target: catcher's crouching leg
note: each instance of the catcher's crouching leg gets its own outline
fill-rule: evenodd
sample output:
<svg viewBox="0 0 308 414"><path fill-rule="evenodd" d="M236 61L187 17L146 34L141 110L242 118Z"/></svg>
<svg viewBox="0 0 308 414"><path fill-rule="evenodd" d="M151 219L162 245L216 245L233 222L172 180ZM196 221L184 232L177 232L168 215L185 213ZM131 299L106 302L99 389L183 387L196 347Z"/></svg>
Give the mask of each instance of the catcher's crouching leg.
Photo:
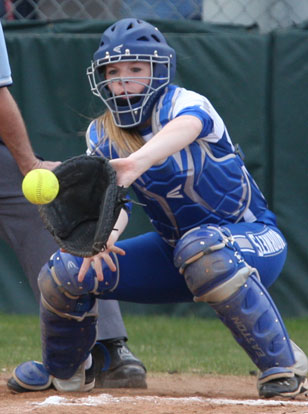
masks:
<svg viewBox="0 0 308 414"><path fill-rule="evenodd" d="M41 294L41 328L43 364L33 361L26 362L17 367L8 383L9 388L16 392L33 391L46 389L53 385L58 391L88 391L94 387L94 368L91 364L90 350L94 346L96 338L96 322L97 318L95 302L95 296L100 294L107 290L115 289L118 282L118 274L109 271L104 272L104 282L98 282L94 271L91 267L82 283L77 282L77 276L83 259L58 250L40 272L38 281Z"/></svg>
<svg viewBox="0 0 308 414"><path fill-rule="evenodd" d="M215 310L222 321L231 331L237 341L249 355L261 372L258 382L258 389L261 397L270 397L276 395L288 397L292 397L307 390L306 379L308 368L307 358L303 351L290 341L286 329L278 311L270 296L259 280L257 271L246 264L242 258L240 251L232 240L228 231L217 226L202 226L185 234L177 244L174 255L175 264L184 275L187 285L195 297L195 302L207 302Z"/></svg>

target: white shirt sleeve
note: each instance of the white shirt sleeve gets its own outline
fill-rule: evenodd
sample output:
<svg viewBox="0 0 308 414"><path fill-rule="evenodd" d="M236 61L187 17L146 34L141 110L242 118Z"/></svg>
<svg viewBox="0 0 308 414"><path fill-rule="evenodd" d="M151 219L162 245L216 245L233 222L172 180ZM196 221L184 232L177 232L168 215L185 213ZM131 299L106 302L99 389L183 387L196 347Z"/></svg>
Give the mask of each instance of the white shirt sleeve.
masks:
<svg viewBox="0 0 308 414"><path fill-rule="evenodd" d="M5 40L1 23L0 21L0 87L5 86L12 84L11 70L10 67Z"/></svg>

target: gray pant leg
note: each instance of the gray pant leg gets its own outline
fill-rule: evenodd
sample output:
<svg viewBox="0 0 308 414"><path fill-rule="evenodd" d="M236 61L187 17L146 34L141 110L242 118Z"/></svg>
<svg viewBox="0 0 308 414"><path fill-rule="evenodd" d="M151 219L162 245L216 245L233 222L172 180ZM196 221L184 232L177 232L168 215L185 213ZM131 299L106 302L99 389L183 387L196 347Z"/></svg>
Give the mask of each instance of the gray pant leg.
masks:
<svg viewBox="0 0 308 414"><path fill-rule="evenodd" d="M58 248L58 247L51 235L44 227L40 217L36 206L29 203L24 197L21 190L22 176L15 162L7 148L2 143L0 146L0 238L4 240L15 252L18 259L25 273L37 300L39 300L39 290L37 284L37 277L41 268ZM105 303L101 307L101 312L99 318L99 331L100 335L99 339L107 339L119 337L127 335L117 301L100 301Z"/></svg>
<svg viewBox="0 0 308 414"><path fill-rule="evenodd" d="M120 337L124 337L127 338L127 334L121 314L120 308L118 302L114 300L98 300L98 313L100 316L98 320L97 329L97 339L108 339Z"/></svg>
<svg viewBox="0 0 308 414"><path fill-rule="evenodd" d="M58 247L49 232L44 228L36 206L31 204L24 198L21 190L22 176L12 156L4 145L0 143L0 163L1 167L0 182L0 237L14 250L19 261L28 279L37 301L39 298L39 292L37 284L37 276L41 268L47 261L52 253L56 251Z"/></svg>

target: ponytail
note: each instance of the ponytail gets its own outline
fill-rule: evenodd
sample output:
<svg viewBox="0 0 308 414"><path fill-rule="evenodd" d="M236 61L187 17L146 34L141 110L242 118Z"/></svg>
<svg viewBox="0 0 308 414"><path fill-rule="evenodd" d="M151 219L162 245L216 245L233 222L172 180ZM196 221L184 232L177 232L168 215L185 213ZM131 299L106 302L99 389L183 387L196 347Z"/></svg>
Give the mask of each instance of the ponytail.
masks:
<svg viewBox="0 0 308 414"><path fill-rule="evenodd" d="M111 153L111 146L114 146L120 157L126 157L139 149L143 146L145 142L139 132L135 128L128 129L117 127L114 122L111 112L108 109L104 114L97 118L97 132L98 136L101 136L101 130L103 126L104 132L104 140L109 139L110 149L110 155Z"/></svg>

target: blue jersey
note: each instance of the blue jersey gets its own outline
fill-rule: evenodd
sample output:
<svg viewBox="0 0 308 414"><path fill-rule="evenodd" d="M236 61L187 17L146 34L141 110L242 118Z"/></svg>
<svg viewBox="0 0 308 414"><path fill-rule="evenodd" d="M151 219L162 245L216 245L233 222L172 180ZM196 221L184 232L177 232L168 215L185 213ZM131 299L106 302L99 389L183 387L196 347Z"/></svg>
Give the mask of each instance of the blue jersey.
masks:
<svg viewBox="0 0 308 414"><path fill-rule="evenodd" d="M222 225L243 222L259 222L275 226L276 222L274 214L268 210L266 201L258 187L246 168L241 158L237 153L224 123L207 98L196 93L174 85L169 85L155 106L152 118L152 127L140 132L145 141L150 140L152 136L171 120L182 115L192 115L198 117L203 125L202 131L195 141L177 153L170 156L159 165L153 166L133 183L134 190L139 200L142 204L153 225L164 240L173 245L187 231L202 224L213 224ZM118 158L117 149L114 145L110 147L108 137L104 137L104 130L99 138L97 134L96 121L92 121L87 132L88 152L110 158Z"/></svg>
<svg viewBox="0 0 308 414"><path fill-rule="evenodd" d="M8 58L6 46L3 32L1 22L0 23L0 87L5 86L12 84L11 72Z"/></svg>

